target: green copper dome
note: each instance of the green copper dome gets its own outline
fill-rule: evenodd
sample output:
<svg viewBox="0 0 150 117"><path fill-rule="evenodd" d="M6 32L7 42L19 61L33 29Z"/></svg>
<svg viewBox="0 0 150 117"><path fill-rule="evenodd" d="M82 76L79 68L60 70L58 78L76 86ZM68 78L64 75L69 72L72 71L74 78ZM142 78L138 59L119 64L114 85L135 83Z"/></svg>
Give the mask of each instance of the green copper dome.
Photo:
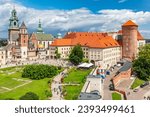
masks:
<svg viewBox="0 0 150 117"><path fill-rule="evenodd" d="M37 33L44 33L42 27L41 21L39 20L38 28L37 29Z"/></svg>
<svg viewBox="0 0 150 117"><path fill-rule="evenodd" d="M9 25L9 29L18 29L19 27L19 21L17 16L17 12L16 12L15 8L14 8L11 13L11 16L9 20L10 21Z"/></svg>

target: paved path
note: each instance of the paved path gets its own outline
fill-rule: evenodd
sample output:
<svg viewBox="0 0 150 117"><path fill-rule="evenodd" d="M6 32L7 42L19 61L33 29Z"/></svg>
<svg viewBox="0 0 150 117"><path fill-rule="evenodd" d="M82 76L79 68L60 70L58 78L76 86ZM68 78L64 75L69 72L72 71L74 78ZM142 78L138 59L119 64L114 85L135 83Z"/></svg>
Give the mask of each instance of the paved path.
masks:
<svg viewBox="0 0 150 117"><path fill-rule="evenodd" d="M131 93L128 95L127 96L127 100L144 100L145 98L144 97L150 96L150 85L146 86L143 88L139 88L141 87L137 88L139 90L136 92L132 92L134 91L130 89L127 91Z"/></svg>
<svg viewBox="0 0 150 117"><path fill-rule="evenodd" d="M114 77L116 73L120 68L116 67L115 68L113 72L112 71L110 75L105 78L103 85L103 100L112 100L112 91L109 90L109 86L111 83L111 81L110 80Z"/></svg>
<svg viewBox="0 0 150 117"><path fill-rule="evenodd" d="M63 60L49 59L39 59L37 60L31 60L33 61L29 60L23 61L19 63L15 62L17 63L9 63L6 65L1 65L0 68L4 68L18 66L26 65L31 64L45 64L57 66L68 67L69 63L68 61Z"/></svg>
<svg viewBox="0 0 150 117"><path fill-rule="evenodd" d="M52 95L51 100L62 100L63 99L62 94L61 80L64 76L64 74L66 74L68 70L66 68L65 70L56 76L55 77L53 80L52 85L51 83L51 87Z"/></svg>

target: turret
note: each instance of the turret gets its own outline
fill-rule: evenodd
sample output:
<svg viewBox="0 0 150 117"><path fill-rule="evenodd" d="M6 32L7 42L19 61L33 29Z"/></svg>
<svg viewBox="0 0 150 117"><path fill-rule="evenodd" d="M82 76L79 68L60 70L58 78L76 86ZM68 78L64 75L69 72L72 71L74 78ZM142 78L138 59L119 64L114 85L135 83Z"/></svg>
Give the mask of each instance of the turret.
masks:
<svg viewBox="0 0 150 117"><path fill-rule="evenodd" d="M39 20L38 28L37 29L37 33L44 33L42 27L41 21Z"/></svg>
<svg viewBox="0 0 150 117"><path fill-rule="evenodd" d="M126 58L132 61L137 55L137 48L138 50L137 45L137 35L138 25L132 21L130 20L128 21L122 25L122 33L123 37L122 42L123 46L122 44L123 48L122 46L122 52L123 58Z"/></svg>

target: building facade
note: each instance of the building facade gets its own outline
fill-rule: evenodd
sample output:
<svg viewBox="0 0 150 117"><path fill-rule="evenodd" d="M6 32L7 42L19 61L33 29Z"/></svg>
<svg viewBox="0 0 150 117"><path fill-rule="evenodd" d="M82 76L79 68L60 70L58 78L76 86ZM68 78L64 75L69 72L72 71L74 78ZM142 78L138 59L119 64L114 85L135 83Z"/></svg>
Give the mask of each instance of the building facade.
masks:
<svg viewBox="0 0 150 117"><path fill-rule="evenodd" d="M122 25L122 30L121 30L117 32L106 33L92 32L70 32L68 33L62 38L57 39L51 44L50 49L50 58L55 58L56 56L55 52L57 48L61 56L61 58L66 59L68 58L70 53L72 49L75 45L80 44L84 53L84 58L86 58L90 60L90 61L94 61L97 66L103 66L103 68L107 68L112 66L116 64L122 59L126 59L130 61L131 61L137 57L138 50L139 47L144 45L145 43L145 41L143 37L138 30L138 25L132 21L130 20L128 21Z"/></svg>
<svg viewBox="0 0 150 117"><path fill-rule="evenodd" d="M51 34L45 34L42 28L41 20L40 22L39 20L39 24L36 32L31 34L28 33L28 30L24 22L19 26L19 20L17 16L17 13L15 9L13 9L11 13L11 16L9 20L8 37L8 44L0 50L1 51L1 62L2 64L6 64L12 62L17 62L29 60L34 60L36 59L49 57L49 50L48 52L49 46L52 42L54 38L53 37ZM3 53L5 53L5 58L2 54ZM3 51L5 52L2 52Z"/></svg>
<svg viewBox="0 0 150 117"><path fill-rule="evenodd" d="M113 36L108 36L108 34L106 33L85 32L73 32L65 35L64 38L60 39L58 39L54 40L50 47L50 58L55 58L55 52L57 47L59 53L61 54L61 58L66 59L68 58L70 53L72 49L75 45L80 44L82 48L84 54L84 58L91 60L89 61L94 61L96 65L105 67L106 68L115 64L122 58L122 48L116 40L111 37Z"/></svg>

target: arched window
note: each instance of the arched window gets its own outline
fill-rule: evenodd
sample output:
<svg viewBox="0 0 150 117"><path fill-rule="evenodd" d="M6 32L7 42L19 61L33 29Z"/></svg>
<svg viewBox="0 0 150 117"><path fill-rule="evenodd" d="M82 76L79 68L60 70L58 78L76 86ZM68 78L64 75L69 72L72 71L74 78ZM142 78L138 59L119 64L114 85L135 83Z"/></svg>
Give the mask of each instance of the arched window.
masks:
<svg viewBox="0 0 150 117"><path fill-rule="evenodd" d="M16 26L16 22L14 22L14 26Z"/></svg>

